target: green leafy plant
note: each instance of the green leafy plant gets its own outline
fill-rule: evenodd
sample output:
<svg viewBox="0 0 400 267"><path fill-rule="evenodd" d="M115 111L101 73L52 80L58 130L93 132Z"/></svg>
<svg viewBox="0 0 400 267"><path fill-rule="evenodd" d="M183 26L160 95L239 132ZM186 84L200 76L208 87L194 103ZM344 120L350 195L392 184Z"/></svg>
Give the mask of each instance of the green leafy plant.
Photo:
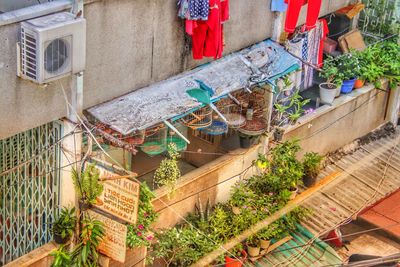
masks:
<svg viewBox="0 0 400 267"><path fill-rule="evenodd" d="M165 186L169 189L170 195L174 192L177 181L181 176L181 173L178 164L179 153L177 150L176 144L170 143L168 146L168 158L162 160L159 167L155 172L154 177L154 181L160 186Z"/></svg>
<svg viewBox="0 0 400 267"><path fill-rule="evenodd" d="M232 206L237 207L242 207L246 205L251 205L252 200L256 199L257 197L256 193L251 190L246 184L245 182L241 181L239 181L232 187L231 192L231 196L229 202Z"/></svg>
<svg viewBox="0 0 400 267"><path fill-rule="evenodd" d="M72 266L81 267L91 267L98 266L99 254L97 250L98 247L105 235L105 231L102 222L88 218L85 218L82 222L83 225L81 234L80 235L80 241L73 250L71 254Z"/></svg>
<svg viewBox="0 0 400 267"><path fill-rule="evenodd" d="M52 228L51 230L54 235L58 238L62 239L61 243L65 242L68 239L72 236L76 227L77 219L75 212L75 208L67 209L69 208L63 207L58 217L52 224Z"/></svg>
<svg viewBox="0 0 400 267"><path fill-rule="evenodd" d="M288 120L290 123L294 123L305 113L304 106L310 102L310 99L305 99L300 95L299 90L295 90L290 96L283 98L277 100L274 105L275 111L277 115L274 119L274 124L278 126L285 124Z"/></svg>
<svg viewBox="0 0 400 267"><path fill-rule="evenodd" d="M154 210L152 203L152 201L155 197L154 194L144 181L140 186L139 201L138 216L138 220L136 225L128 225L127 242L128 247L133 248L139 247L143 246L150 247L152 241L154 237L152 231L151 224L157 219L158 215Z"/></svg>
<svg viewBox="0 0 400 267"><path fill-rule="evenodd" d="M204 255L210 252L216 248L216 245L206 236L200 233L195 229L189 226L180 226L163 231L156 234L157 240L154 246L153 251L156 258L162 258L167 266L189 266L198 260Z"/></svg>
<svg viewBox="0 0 400 267"><path fill-rule="evenodd" d="M328 55L328 59L324 61L324 65L321 72L319 74L321 78L326 78L328 83L333 83L337 85L337 86L341 86L344 80L349 80L355 78L359 72L359 66L358 57L354 56L350 53L348 53L335 57Z"/></svg>
<svg viewBox="0 0 400 267"><path fill-rule="evenodd" d="M321 168L321 163L324 157L314 152L307 152L304 156L303 160L304 174L306 176L312 177L316 177L318 174Z"/></svg>
<svg viewBox="0 0 400 267"><path fill-rule="evenodd" d="M54 260L51 265L53 267L62 267L71 266L71 257L68 250L66 249L65 245L61 245L58 249L50 253L49 255L54 257Z"/></svg>
<svg viewBox="0 0 400 267"><path fill-rule="evenodd" d="M84 204L91 205L96 203L96 199L103 191L103 185L100 183L99 178L100 174L99 170L95 166L95 164L89 164L84 171L80 173L75 169L72 170L72 178L74 183L75 189L79 197Z"/></svg>
<svg viewBox="0 0 400 267"><path fill-rule="evenodd" d="M255 235L252 235L248 238L247 238L246 242L248 246L255 247L259 247L260 245L260 239L258 235L257 234L253 234Z"/></svg>

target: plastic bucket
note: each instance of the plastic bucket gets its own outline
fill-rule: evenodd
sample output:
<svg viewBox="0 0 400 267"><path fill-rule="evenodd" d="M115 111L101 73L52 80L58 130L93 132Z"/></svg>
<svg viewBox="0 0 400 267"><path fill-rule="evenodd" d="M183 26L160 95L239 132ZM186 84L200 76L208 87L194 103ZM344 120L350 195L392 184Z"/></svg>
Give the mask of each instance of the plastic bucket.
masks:
<svg viewBox="0 0 400 267"><path fill-rule="evenodd" d="M335 98L337 91L337 86L333 84L327 83L321 83L319 86L320 98L322 103L331 105L333 102ZM333 88L328 88L331 87Z"/></svg>

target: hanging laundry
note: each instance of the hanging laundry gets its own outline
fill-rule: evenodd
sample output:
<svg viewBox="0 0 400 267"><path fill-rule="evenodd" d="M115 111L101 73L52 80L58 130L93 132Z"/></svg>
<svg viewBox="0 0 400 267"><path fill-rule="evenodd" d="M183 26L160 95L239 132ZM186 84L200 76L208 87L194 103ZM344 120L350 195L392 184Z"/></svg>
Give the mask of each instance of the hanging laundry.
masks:
<svg viewBox="0 0 400 267"><path fill-rule="evenodd" d="M178 12L178 16L183 19L196 20L208 20L209 10L209 0L178 0L178 4L179 8Z"/></svg>
<svg viewBox="0 0 400 267"><path fill-rule="evenodd" d="M271 3L271 11L281 12L285 12L287 9L287 2L286 4L285 0L272 0Z"/></svg>
<svg viewBox="0 0 400 267"><path fill-rule="evenodd" d="M307 0L309 1L301 0L284 0L288 5L286 16L285 25L285 31L290 33L294 32L296 27L300 11L303 5L308 2L306 22L306 30L309 30L315 28L316 22L319 16L321 5L321 0Z"/></svg>
<svg viewBox="0 0 400 267"><path fill-rule="evenodd" d="M291 40L288 41L288 48L290 52L301 58L305 61L317 66L322 66L323 48L323 41L326 37L328 33L327 23L325 19L317 20L316 27L312 29L307 31L305 26L298 30L298 31ZM314 73L314 69L310 66L306 64L302 64L302 73L297 75L296 80L296 86L303 89L309 88L313 85Z"/></svg>
<svg viewBox="0 0 400 267"><path fill-rule="evenodd" d="M229 19L229 0L209 0L209 11L207 20L196 20L186 19L186 32L192 36L192 50L194 59L199 60L204 57L212 57L215 59L220 58L222 55L224 43L223 36L223 23Z"/></svg>

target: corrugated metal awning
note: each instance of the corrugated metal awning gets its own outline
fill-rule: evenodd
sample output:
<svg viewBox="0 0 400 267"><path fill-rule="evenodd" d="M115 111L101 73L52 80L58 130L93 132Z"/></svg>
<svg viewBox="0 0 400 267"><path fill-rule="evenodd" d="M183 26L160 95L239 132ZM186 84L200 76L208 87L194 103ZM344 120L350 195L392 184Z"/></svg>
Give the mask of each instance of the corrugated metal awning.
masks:
<svg viewBox="0 0 400 267"><path fill-rule="evenodd" d="M189 89L200 87L196 79L201 81L209 87L213 89L214 93L211 100L215 101L232 92L260 82L269 82L283 76L299 67L298 60L285 51L283 47L270 40L267 40L243 50L179 75L138 90L113 100L88 109L88 112L98 120L125 135L137 130L142 130L200 107L202 105L185 92Z"/></svg>

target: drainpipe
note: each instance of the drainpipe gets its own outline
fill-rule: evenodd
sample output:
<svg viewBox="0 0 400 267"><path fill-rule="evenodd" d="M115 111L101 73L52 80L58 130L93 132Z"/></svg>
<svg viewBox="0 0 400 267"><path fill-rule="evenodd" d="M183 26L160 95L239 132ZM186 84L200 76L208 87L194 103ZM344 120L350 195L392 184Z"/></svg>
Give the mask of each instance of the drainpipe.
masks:
<svg viewBox="0 0 400 267"><path fill-rule="evenodd" d="M79 162L82 158L82 133L76 133L63 139L62 144L63 153L61 158L62 166L66 166L61 171L60 194L60 205L70 207L75 205L77 208L78 200L74 188L74 186L71 177L72 168L79 170L81 166ZM77 114L81 115L83 110L83 73L82 72L72 76L70 81L71 95L70 103L72 107L68 111L67 118L63 122L63 131L65 135L75 129L75 126L78 121ZM79 16L83 16L83 0L71 0L72 6L71 13Z"/></svg>

